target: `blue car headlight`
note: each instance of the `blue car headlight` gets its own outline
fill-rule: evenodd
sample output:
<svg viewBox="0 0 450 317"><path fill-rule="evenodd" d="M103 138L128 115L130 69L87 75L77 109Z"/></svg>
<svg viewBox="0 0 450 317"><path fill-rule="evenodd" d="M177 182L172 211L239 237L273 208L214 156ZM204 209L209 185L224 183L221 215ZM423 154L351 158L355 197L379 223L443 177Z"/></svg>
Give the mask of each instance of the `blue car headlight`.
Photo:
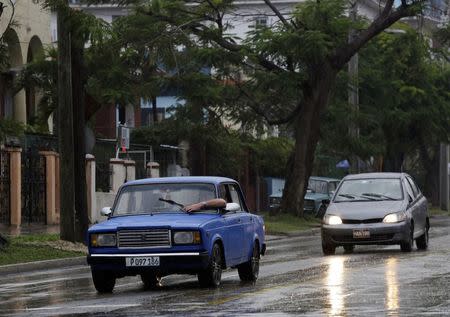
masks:
<svg viewBox="0 0 450 317"><path fill-rule="evenodd" d="M91 234L90 237L90 242L92 247L105 247L110 246L108 247L113 247L117 245L117 241L116 234L114 233L108 233L102 234L104 233L101 233L97 234Z"/></svg>
<svg viewBox="0 0 450 317"><path fill-rule="evenodd" d="M175 231L173 235L173 243L176 244L200 244L201 242L201 236L199 231Z"/></svg>
<svg viewBox="0 0 450 317"><path fill-rule="evenodd" d="M405 212L401 211L402 212L391 213L385 216L383 220L384 223L397 223L406 220L406 216Z"/></svg>

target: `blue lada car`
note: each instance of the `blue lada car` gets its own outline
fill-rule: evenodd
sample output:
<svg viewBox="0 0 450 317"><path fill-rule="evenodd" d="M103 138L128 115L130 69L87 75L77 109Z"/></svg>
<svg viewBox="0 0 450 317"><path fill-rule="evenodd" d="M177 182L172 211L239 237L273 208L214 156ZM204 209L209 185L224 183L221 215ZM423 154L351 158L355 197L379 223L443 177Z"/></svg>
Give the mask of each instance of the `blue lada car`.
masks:
<svg viewBox="0 0 450 317"><path fill-rule="evenodd" d="M264 254L266 249L263 218L249 212L239 184L232 179L219 177L169 177L139 180L126 183L120 188L112 208L104 207L101 213L109 219L91 227L87 233L89 252L87 260L91 268L94 285L98 292L112 292L117 278L139 274L145 288L156 287L161 277L171 274L197 274L200 285L215 287L220 286L222 270L229 267L237 268L241 281L254 281L258 278L260 256Z"/></svg>

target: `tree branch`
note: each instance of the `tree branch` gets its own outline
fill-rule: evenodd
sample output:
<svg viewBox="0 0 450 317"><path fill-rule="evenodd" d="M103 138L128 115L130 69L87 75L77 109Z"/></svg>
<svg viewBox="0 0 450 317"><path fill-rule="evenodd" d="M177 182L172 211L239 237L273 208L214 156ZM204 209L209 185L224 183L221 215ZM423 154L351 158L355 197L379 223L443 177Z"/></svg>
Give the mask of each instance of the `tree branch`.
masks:
<svg viewBox="0 0 450 317"><path fill-rule="evenodd" d="M392 12L394 0L388 0L381 14L372 22L368 28L362 31L356 36L346 45L336 50L331 59L331 63L335 69L341 69L351 58L358 51L369 41L384 30L399 20L404 17L413 16L415 12L414 8L425 0L416 1L410 4L403 2L401 6Z"/></svg>
<svg viewBox="0 0 450 317"><path fill-rule="evenodd" d="M258 115L264 118L269 125L274 125L285 124L291 121L292 121L292 119L296 117L299 112L300 114L301 107L301 103L298 104L289 114L282 118L276 119L271 119L271 116L269 115L264 111L260 108L258 103L254 101L254 98L248 94L242 86L237 83L236 82L236 86L240 89L238 90L245 96L248 101L248 106Z"/></svg>
<svg viewBox="0 0 450 317"><path fill-rule="evenodd" d="M272 0L264 0L264 1L266 4L275 14L285 26L285 27L290 28L294 25L289 24L289 23L286 19L281 13L273 4L271 1Z"/></svg>
<svg viewBox="0 0 450 317"><path fill-rule="evenodd" d="M266 69L270 71L279 72L286 72L286 70L260 55L249 51L248 47L243 46L226 39L221 36L222 35L217 36L205 35L210 31L208 27L201 23L200 19L193 20L183 24L181 26L172 18L164 15L156 14L149 10L146 14L151 16L159 20L167 23L176 27L180 29L187 29L200 38L207 39L215 43L221 47L231 52L243 52L247 51L248 55L253 55L256 59L259 65Z"/></svg>
<svg viewBox="0 0 450 317"><path fill-rule="evenodd" d="M2 40L4 35L7 31L8 29L11 25L12 24L15 13L15 5L12 0L9 0L10 6L11 4L11 9L12 11L11 16L8 22L4 32L3 34L0 34L0 43ZM3 11L6 6L3 6L2 7L0 17L3 13ZM3 3L1 4L3 5Z"/></svg>

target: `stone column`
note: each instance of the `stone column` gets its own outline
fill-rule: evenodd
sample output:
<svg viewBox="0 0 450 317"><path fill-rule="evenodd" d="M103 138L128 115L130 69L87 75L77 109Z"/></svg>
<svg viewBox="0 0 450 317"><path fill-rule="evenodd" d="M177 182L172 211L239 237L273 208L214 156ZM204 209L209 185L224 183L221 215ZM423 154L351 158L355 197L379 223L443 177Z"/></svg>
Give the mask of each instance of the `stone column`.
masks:
<svg viewBox="0 0 450 317"><path fill-rule="evenodd" d="M126 171L126 177L124 180L124 182L135 180L135 169L136 169L135 165L136 165L135 161L130 160L126 160L125 159L124 164Z"/></svg>
<svg viewBox="0 0 450 317"><path fill-rule="evenodd" d="M125 172L126 172L124 164L124 160L120 159L112 158L114 159L110 159L110 167L112 171L112 173L110 182L111 188L110 192L114 193L118 193L117 192L120 186L124 183L125 179Z"/></svg>
<svg viewBox="0 0 450 317"><path fill-rule="evenodd" d="M56 207L56 179L57 175L56 168L56 159L57 153L52 151L40 151L39 154L45 157L46 167L46 215L47 215L46 219L46 223L49 225L57 224Z"/></svg>
<svg viewBox="0 0 450 317"><path fill-rule="evenodd" d="M155 162L148 162L147 165L147 170L146 168L147 173L147 177L152 178L156 178L160 177L160 167L159 163Z"/></svg>
<svg viewBox="0 0 450 317"><path fill-rule="evenodd" d="M9 152L10 158L10 212L10 222L12 226L20 226L21 224L22 203L21 198L21 191L22 187L21 180L21 156L22 148L6 148L6 151Z"/></svg>
<svg viewBox="0 0 450 317"><path fill-rule="evenodd" d="M93 223L96 218L97 209L96 204L96 196L95 192L96 186L96 166L95 157L90 154L86 154L86 174L87 194L87 198L88 212L90 223Z"/></svg>
<svg viewBox="0 0 450 317"><path fill-rule="evenodd" d="M27 123L26 112L26 97L25 90L21 89L14 97L14 118L15 120L23 123Z"/></svg>

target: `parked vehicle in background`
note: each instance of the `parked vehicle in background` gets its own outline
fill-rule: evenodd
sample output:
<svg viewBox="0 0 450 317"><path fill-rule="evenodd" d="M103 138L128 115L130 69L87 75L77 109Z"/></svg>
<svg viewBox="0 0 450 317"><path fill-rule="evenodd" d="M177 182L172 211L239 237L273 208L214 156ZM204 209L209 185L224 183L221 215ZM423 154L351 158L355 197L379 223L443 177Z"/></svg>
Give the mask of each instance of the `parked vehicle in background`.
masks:
<svg viewBox="0 0 450 317"><path fill-rule="evenodd" d="M308 182L308 189L305 195L304 200L304 214L314 215L316 217L323 217L326 210L326 205L322 204L322 200L326 200L331 198L338 185L341 180L334 178L311 176ZM269 196L269 204L270 212L275 213L280 207L282 196L282 192Z"/></svg>
<svg viewBox="0 0 450 317"><path fill-rule="evenodd" d="M399 244L403 252L411 252L415 240L418 249L427 249L428 243L428 234L430 226L427 208L427 201L414 181L407 173L368 173L366 174L348 175L343 179L326 211L321 227L322 243L322 250L325 255L334 254L336 247L343 246L346 252L352 252L355 245L380 244L380 245Z"/></svg>
<svg viewBox="0 0 450 317"><path fill-rule="evenodd" d="M126 183L120 188L113 207L104 207L102 214L109 217L107 221L92 226L88 231L88 263L91 267L93 282L98 292L112 292L117 278L139 274L146 288L156 287L161 277L171 274L197 274L199 282L202 286L218 286L221 281L222 270L228 267L237 268L241 281L254 281L258 278L260 256L264 254L266 249L263 218L249 212L239 184L232 179L216 177L169 177L138 180ZM224 208L213 208L207 203L213 201L221 201Z"/></svg>
<svg viewBox="0 0 450 317"><path fill-rule="evenodd" d="M322 204L322 201L330 199L336 190L341 179L322 177L317 177L313 176L309 178L307 193L304 198L304 210L305 214L309 214L322 218L325 213L326 209L326 205Z"/></svg>

